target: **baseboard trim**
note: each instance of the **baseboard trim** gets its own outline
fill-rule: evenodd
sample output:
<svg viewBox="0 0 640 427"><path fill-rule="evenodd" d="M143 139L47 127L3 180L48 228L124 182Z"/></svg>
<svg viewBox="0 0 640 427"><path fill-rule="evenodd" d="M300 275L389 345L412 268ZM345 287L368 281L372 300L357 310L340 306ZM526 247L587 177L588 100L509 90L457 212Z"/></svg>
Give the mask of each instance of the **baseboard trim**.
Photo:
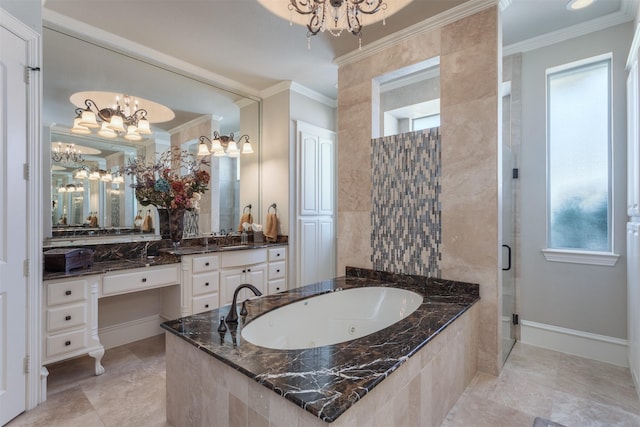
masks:
<svg viewBox="0 0 640 427"><path fill-rule="evenodd" d="M163 331L160 325L165 320L159 315L156 315L138 319L131 321L105 327L98 329L99 338L105 349L113 348L139 340L162 334Z"/></svg>
<svg viewBox="0 0 640 427"><path fill-rule="evenodd" d="M550 325L525 320L521 320L521 342L527 344L604 362L620 366L628 367L628 345L627 340Z"/></svg>

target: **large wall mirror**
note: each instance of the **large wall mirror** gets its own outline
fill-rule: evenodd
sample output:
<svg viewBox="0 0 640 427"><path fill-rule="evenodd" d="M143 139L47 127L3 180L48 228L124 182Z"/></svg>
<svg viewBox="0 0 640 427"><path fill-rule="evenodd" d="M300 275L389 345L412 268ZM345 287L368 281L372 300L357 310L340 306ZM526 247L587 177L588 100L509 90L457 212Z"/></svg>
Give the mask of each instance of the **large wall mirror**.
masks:
<svg viewBox="0 0 640 427"><path fill-rule="evenodd" d="M43 30L43 102L44 144L44 165L50 172L44 182L44 197L50 200L44 213L45 246L59 246L70 244L110 241L130 241L134 239L159 239L158 226L144 227L148 215L157 226L158 216L154 206L141 206L135 197L130 176L117 177L117 171L137 156L153 162L159 154L175 146L197 155L200 135L212 138L214 131L224 136L234 134L236 142L243 134L250 138L253 153L230 157L209 156L211 183L198 212L194 212L189 231L195 235L205 235L236 229L243 210L251 204L254 217L260 215L259 167L260 151L260 99L218 88L210 82L124 54L78 36L45 22ZM138 108L147 109L151 134L143 134L140 141L126 140L124 132L113 138L104 138L93 128L90 134L81 135L71 132L79 105L85 99L74 94L89 91L106 92L119 95L121 107L125 96L141 100ZM153 110L143 103L148 100L166 107L173 113L171 118L154 116ZM99 109L114 106L116 99L109 102L92 98ZM136 110L132 100L131 111Z"/></svg>

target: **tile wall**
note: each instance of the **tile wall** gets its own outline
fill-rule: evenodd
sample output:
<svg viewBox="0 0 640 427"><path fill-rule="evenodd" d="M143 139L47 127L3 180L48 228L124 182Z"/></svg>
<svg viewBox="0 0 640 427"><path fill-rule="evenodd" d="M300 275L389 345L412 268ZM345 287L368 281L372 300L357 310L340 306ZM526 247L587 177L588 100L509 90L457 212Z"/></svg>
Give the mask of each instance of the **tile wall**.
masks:
<svg viewBox="0 0 640 427"><path fill-rule="evenodd" d="M439 267L441 235L441 207L439 199L441 190L440 177L441 165L439 128L384 137L372 140L372 209L371 213L372 233L371 237L373 269L383 271L434 277L441 277Z"/></svg>

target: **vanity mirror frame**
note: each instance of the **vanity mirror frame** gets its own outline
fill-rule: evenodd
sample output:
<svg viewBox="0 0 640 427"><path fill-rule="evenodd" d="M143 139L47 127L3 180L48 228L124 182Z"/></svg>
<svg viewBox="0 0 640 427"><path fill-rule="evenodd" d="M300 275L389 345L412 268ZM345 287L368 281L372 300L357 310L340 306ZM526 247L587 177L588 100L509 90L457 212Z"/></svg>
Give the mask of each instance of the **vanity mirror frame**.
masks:
<svg viewBox="0 0 640 427"><path fill-rule="evenodd" d="M262 100L257 93L223 77L155 51L151 51L119 37L95 28L87 29L85 25L74 25L74 21L55 14L43 13L43 33L46 43L46 31L53 31L57 35L66 36L76 43L86 43L96 49L104 49L105 56L120 55L128 61L135 61L145 67L151 67L176 79L183 79L191 84L207 88L233 101L239 109L239 119L236 128L214 129L224 134L229 133L249 134L255 153L248 155L243 155L240 184L242 190L236 203L241 211L243 206L250 204L254 207L254 217L260 217L261 195L260 183L261 155ZM123 235L78 236L71 238L52 238L51 203L43 203L44 248L84 244L88 245L110 243L121 243L160 239L158 232ZM61 128L70 129L73 120L74 106L68 101L68 110L64 112L68 118L64 126L56 124L44 114L43 136L43 170L50 170L51 161L51 135ZM167 134L167 145L161 150L146 148L147 156L151 153L164 151L176 143L172 141L177 133L181 135L178 144L197 139L200 135L186 135L184 131L185 126L178 125ZM52 174L43 175L43 199L51 200L51 186ZM216 116L208 113L194 112L198 117L191 122L202 121L204 117L209 117L209 127ZM210 235L220 230L202 227L202 235ZM47 91L45 86L43 93L43 103L46 109L47 99ZM215 215L215 202L212 202L211 216ZM131 93L151 99L143 93ZM217 223L210 219L206 224ZM129 90L125 87L120 90Z"/></svg>

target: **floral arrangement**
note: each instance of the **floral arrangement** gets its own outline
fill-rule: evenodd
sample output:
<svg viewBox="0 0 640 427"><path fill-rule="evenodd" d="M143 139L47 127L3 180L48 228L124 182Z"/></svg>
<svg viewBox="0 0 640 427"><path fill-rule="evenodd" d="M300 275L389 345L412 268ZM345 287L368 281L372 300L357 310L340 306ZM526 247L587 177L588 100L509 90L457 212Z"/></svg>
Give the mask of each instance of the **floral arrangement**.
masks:
<svg viewBox="0 0 640 427"><path fill-rule="evenodd" d="M200 165L209 165L207 159L198 159L193 155L176 147L172 147L171 149L161 154L156 163L146 163L144 158L136 158L124 167L124 173L135 177L135 181L132 185L137 199L142 206L153 205L160 208L175 209L199 209L198 202L201 198L201 194L206 192L210 177L208 172L200 169Z"/></svg>

